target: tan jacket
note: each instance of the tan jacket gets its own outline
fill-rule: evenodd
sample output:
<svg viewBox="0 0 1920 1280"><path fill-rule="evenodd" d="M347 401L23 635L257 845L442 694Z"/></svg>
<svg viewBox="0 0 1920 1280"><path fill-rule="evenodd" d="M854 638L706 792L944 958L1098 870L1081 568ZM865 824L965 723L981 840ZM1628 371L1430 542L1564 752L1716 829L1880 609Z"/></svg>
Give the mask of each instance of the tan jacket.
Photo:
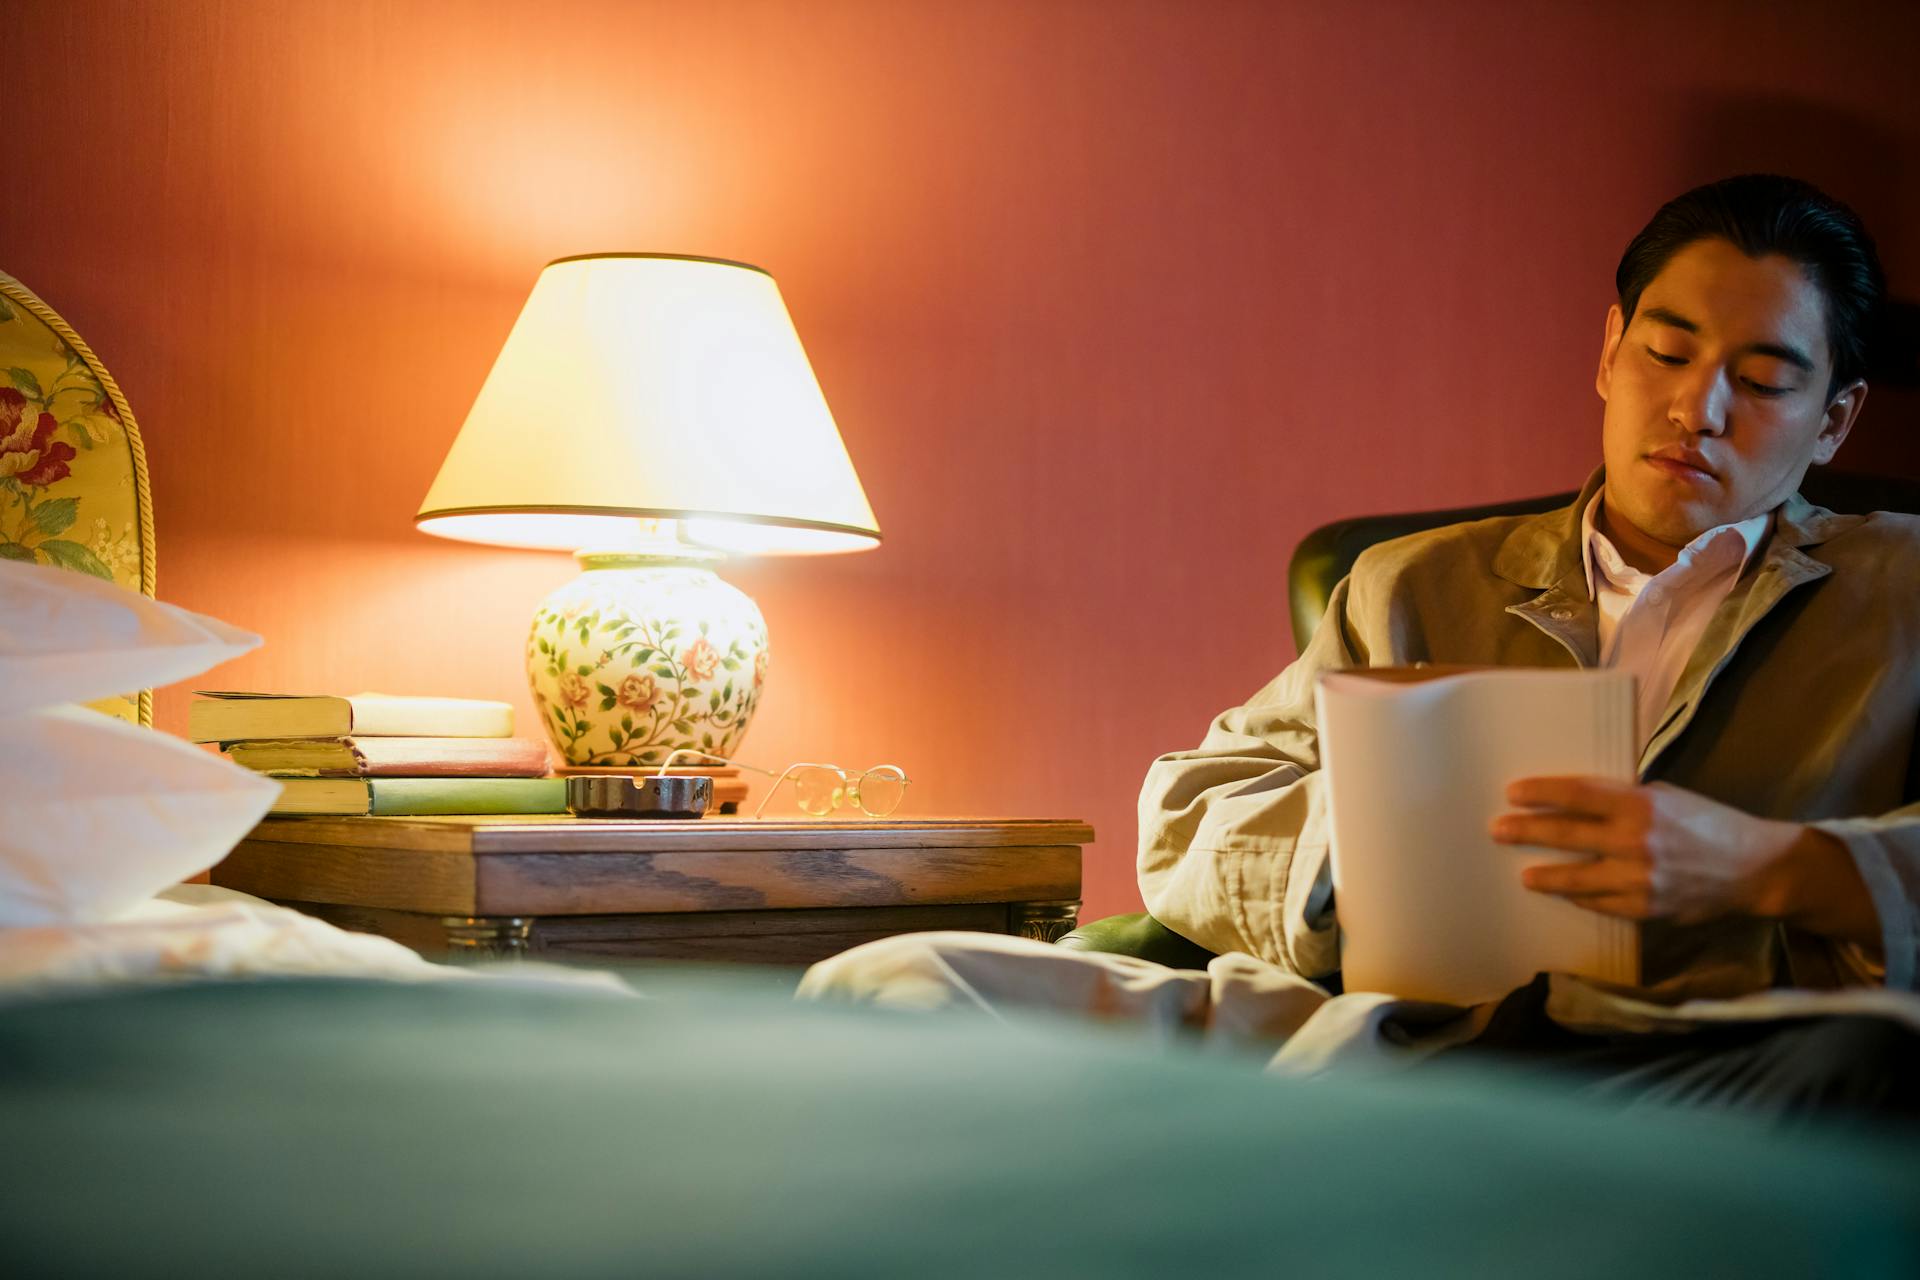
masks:
<svg viewBox="0 0 1920 1280"><path fill-rule="evenodd" d="M1148 911L1168 926L1215 952L1244 951L1310 977L1338 968L1337 929L1330 906L1327 815L1313 707L1314 678L1328 668L1422 662L1547 667L1596 666L1597 627L1580 551L1580 513L1603 479L1597 472L1574 505L1544 515L1494 518L1412 535L1367 549L1332 596L1326 617L1301 657L1247 703L1219 715L1198 750L1165 755L1150 768L1140 799L1139 881ZM1882 920L1887 986L1913 988L1920 916L1920 519L1901 515L1838 515L1794 496L1779 509L1769 540L1709 622L1640 761L1640 777L1684 787L1760 816L1818 824L1848 844ZM1643 932L1643 983L1664 998L1734 995L1778 984L1821 987L1871 982L1883 976L1853 949L1744 917L1695 927L1649 924Z"/></svg>

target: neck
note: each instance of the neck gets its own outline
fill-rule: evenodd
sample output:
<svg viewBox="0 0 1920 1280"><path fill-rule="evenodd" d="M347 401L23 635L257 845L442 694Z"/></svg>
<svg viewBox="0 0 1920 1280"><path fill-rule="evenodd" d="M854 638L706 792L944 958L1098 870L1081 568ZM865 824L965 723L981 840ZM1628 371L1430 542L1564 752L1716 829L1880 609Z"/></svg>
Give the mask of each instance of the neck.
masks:
<svg viewBox="0 0 1920 1280"><path fill-rule="evenodd" d="M1639 529L1617 513L1613 505L1602 498L1597 514L1597 526L1629 565L1643 573L1656 574L1671 566L1676 561L1680 549L1666 544Z"/></svg>

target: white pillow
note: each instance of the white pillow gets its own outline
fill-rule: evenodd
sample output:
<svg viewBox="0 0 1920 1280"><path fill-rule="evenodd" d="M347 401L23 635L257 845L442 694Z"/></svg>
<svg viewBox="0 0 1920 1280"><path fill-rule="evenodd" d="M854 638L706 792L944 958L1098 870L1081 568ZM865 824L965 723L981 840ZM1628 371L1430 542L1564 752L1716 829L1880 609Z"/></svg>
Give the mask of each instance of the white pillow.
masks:
<svg viewBox="0 0 1920 1280"><path fill-rule="evenodd" d="M280 790L278 783L175 738L82 708L69 706L0 718L0 928L107 921L220 860L265 814ZM132 672L136 684L152 678L152 664Z"/></svg>
<svg viewBox="0 0 1920 1280"><path fill-rule="evenodd" d="M26 562L0 560L0 716L107 697L183 679L244 653L261 643L256 635L164 603L90 575Z"/></svg>

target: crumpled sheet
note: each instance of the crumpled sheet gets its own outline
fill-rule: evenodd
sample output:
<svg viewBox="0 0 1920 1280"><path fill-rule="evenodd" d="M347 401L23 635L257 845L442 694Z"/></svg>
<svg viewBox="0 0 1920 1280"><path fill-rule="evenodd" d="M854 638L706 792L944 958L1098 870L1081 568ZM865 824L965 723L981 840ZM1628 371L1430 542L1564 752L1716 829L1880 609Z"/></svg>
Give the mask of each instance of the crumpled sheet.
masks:
<svg viewBox="0 0 1920 1280"><path fill-rule="evenodd" d="M1077 1015L1125 1024L1156 1039L1197 1044L1201 1049L1266 1056L1268 1070L1298 1077L1396 1070L1474 1038L1485 1028L1496 1005L1458 1006L1408 1001L1369 992L1332 996L1315 983L1246 954L1217 956L1205 970L1177 970L1129 956L1075 950L1020 938L980 933L934 932L902 935L867 943L812 966L796 991L797 998L832 1000L908 1010L968 1010L1003 1020L1027 1014ZM1829 991L1773 990L1735 998L1658 1005L1635 993L1556 973L1550 977L1548 1016L1570 1029L1589 1032L1681 1032L1705 1025L1858 1013L1893 1019L1920 1032L1920 994L1874 987Z"/></svg>
<svg viewBox="0 0 1920 1280"><path fill-rule="evenodd" d="M632 990L611 974L519 961L467 967L432 963L396 941L349 931L237 891L199 883L172 888L106 922L0 929L0 1000L115 986L243 978L294 977L370 978L412 982L485 981L592 989L630 996Z"/></svg>

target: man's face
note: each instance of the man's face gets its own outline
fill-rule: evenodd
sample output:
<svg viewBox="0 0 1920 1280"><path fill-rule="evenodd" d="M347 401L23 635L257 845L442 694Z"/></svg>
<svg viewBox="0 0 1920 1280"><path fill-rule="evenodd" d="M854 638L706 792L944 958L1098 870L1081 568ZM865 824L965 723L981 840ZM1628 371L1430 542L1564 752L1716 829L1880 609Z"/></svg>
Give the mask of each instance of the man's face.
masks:
<svg viewBox="0 0 1920 1280"><path fill-rule="evenodd" d="M1596 386L1604 401L1605 514L1654 542L1677 550L1708 529L1770 511L1797 488L1809 464L1828 462L1847 433L1865 396L1864 383L1838 389L1829 400L1832 360L1822 295L1798 264L1778 255L1750 259L1730 242L1716 238L1696 242L1677 252L1641 295L1631 322L1624 325L1620 307L1611 307Z"/></svg>

